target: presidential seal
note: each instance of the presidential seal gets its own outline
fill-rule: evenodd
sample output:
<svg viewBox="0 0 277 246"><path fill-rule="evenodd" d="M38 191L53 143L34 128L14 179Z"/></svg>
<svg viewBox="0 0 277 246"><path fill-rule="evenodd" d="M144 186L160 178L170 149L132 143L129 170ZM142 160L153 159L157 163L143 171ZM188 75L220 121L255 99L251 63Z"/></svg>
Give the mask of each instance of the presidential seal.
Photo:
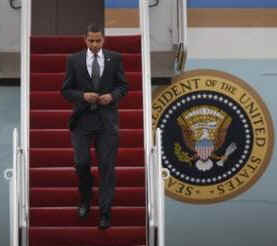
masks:
<svg viewBox="0 0 277 246"><path fill-rule="evenodd" d="M260 177L264 172L270 160L272 154L274 133L270 115L264 103L256 91L240 79L232 75L222 72L210 70L196 70L180 75L173 79L173 84L161 91L157 92L152 105L153 115L152 113L153 131L160 127L162 134L162 156L163 174L165 178L165 187L167 195L176 199L192 203L213 203L232 198L250 188Z"/></svg>

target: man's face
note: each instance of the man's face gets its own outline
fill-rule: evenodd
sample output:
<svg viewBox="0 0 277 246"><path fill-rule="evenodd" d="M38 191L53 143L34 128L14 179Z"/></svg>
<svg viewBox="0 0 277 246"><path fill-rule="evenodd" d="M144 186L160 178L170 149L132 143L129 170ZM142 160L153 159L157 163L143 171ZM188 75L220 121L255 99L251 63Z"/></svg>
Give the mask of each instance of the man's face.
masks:
<svg viewBox="0 0 277 246"><path fill-rule="evenodd" d="M88 32L87 36L85 38L85 42L87 46L91 51L91 52L96 53L103 47L104 42L104 38L101 32Z"/></svg>

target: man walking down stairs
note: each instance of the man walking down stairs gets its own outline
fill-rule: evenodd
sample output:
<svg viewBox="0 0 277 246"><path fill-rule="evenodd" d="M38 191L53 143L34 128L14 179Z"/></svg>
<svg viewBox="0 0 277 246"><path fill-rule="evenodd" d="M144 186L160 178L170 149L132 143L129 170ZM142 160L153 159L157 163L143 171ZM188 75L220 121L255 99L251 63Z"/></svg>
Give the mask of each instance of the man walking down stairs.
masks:
<svg viewBox="0 0 277 246"><path fill-rule="evenodd" d="M117 53L102 49L104 42L104 35L100 28L94 24L89 25L85 34L85 41L87 49L70 56L67 62L67 68L65 78L61 92L65 99L75 104L74 112L69 122L70 123L71 137L74 148L74 156L76 172L79 178L79 190L81 198L79 210L79 216L83 218L87 217L90 209L90 203L92 195L91 188L93 185L93 178L90 172L91 161L90 152L90 146L93 139L99 165L100 177L100 187L99 198L100 216L99 229L106 229L110 226L111 206L114 194L115 182L115 178L114 165L116 161L118 142L118 103L121 98L127 94L128 85L124 74L121 56Z"/></svg>

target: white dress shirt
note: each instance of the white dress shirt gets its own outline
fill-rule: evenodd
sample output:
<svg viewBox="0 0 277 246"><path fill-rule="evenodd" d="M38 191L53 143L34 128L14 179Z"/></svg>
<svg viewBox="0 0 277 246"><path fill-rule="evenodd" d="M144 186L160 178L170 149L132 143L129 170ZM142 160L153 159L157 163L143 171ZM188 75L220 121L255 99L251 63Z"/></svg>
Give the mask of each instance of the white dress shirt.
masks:
<svg viewBox="0 0 277 246"><path fill-rule="evenodd" d="M95 58L94 59L94 54L89 50L91 49L87 49L86 62L88 72L91 77L92 77L92 67L93 61ZM100 67L100 77L102 76L104 69L104 55L102 50L101 48L97 54L98 55L97 59Z"/></svg>

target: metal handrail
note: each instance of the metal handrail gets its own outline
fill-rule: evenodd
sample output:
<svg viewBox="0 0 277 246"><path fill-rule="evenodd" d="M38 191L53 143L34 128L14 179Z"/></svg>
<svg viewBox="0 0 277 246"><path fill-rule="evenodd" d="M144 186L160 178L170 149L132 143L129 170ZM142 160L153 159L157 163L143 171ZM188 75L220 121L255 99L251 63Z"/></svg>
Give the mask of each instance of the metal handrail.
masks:
<svg viewBox="0 0 277 246"><path fill-rule="evenodd" d="M153 179L154 181L153 172L153 165L155 162L154 157L155 159L155 150L156 149L152 148L150 158L149 165L146 166L147 172L147 188L146 186L147 194L147 213L148 211L147 218L147 245L150 246L154 246L155 244L155 230L156 226L155 217L155 205L154 190L154 186Z"/></svg>
<svg viewBox="0 0 277 246"><path fill-rule="evenodd" d="M156 132L155 141L156 145L152 147L151 156L151 160L150 164L147 168L149 181L148 193L149 203L148 207L149 219L149 229L148 233L149 237L148 244L150 246L164 246L164 240L165 236L164 229L164 184L162 176L161 148L161 132L158 128Z"/></svg>
<svg viewBox="0 0 277 246"><path fill-rule="evenodd" d="M20 160L20 152L17 129L15 128L12 135L13 155L13 165L11 169L5 169L4 174L5 179L9 180L9 197L10 219L10 246L19 246L20 233L22 225L21 214L23 213L21 203L21 183L22 177L20 174L20 169L21 165Z"/></svg>
<svg viewBox="0 0 277 246"><path fill-rule="evenodd" d="M29 213L27 203L28 203L27 199L28 199L27 175L28 171L27 163L25 157L25 155L23 149L19 149L20 153L20 160L21 166L20 170L21 170L20 174L21 178L20 177L21 183L21 205L22 213L21 215L22 227L26 228L29 223L29 219L28 215Z"/></svg>
<svg viewBox="0 0 277 246"><path fill-rule="evenodd" d="M18 136L17 129L14 129L13 134L13 165L11 182L10 199L10 212L11 210L10 219L11 236L10 240L12 244L10 245L15 246L19 245L19 230L21 222L20 219L20 215L21 211L20 206L20 201L19 197L20 193L20 182L19 178L20 178L19 172L18 149L19 149L18 144Z"/></svg>
<svg viewBox="0 0 277 246"><path fill-rule="evenodd" d="M156 200L157 204L156 208L157 210L156 217L157 229L158 236L157 234L158 241L158 245L160 246L164 246L165 235L164 226L164 220L165 222L164 213L164 184L162 176L162 155L161 151L162 147L162 137L160 129L158 128L156 132L156 139L155 144L156 142L156 163L153 164L156 168L155 172L156 174L154 181L156 184L156 191L158 195Z"/></svg>

